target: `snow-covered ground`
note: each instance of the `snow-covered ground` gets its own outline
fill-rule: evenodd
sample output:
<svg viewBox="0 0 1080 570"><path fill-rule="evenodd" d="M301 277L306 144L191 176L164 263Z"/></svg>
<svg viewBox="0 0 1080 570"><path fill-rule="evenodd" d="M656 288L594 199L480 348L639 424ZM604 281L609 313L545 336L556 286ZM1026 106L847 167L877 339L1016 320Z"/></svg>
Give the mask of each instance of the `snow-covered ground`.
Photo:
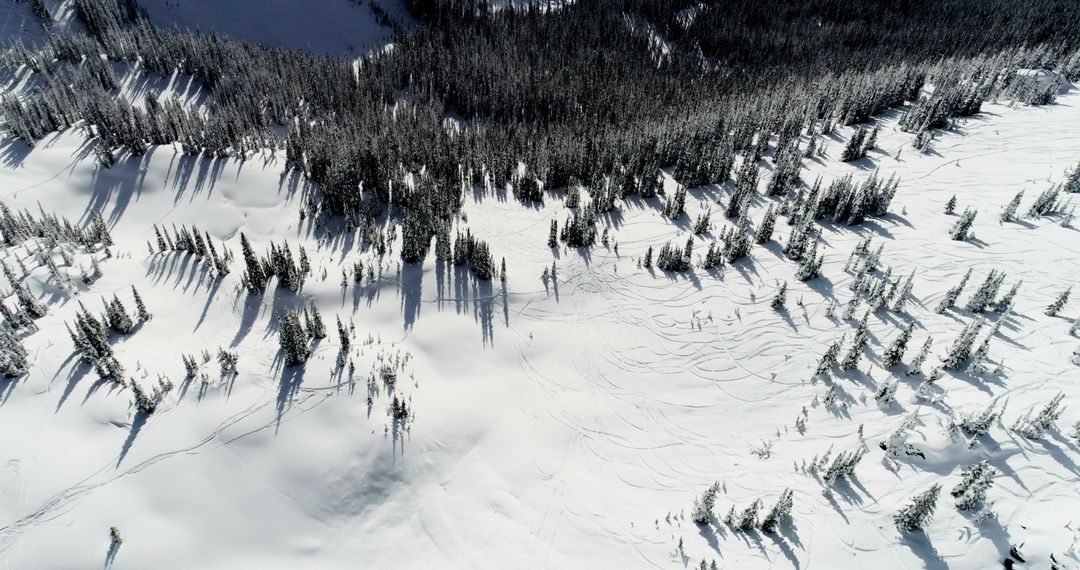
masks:
<svg viewBox="0 0 1080 570"><path fill-rule="evenodd" d="M99 209L117 242L99 280L70 298L47 282L44 267L33 270L29 285L50 308L25 341L32 365L29 376L0 385L0 561L10 568L375 568L683 568L707 560L738 568L936 567L993 568L1017 544L1031 567L1049 567L1051 553L1068 568L1079 565L1080 449L1066 434L1076 420L1080 368L1069 360L1080 341L1066 332L1080 311L1076 300L1055 318L1042 311L1080 272L1080 234L1050 218L1000 224L996 216L1018 190L1027 190L1021 211L1080 159L1080 96L1074 93L1045 108L988 106L921 156L889 117L871 158L848 165L837 161L843 142L829 140L831 159L807 162L802 178L899 174L902 183L889 216L854 227L825 225L823 277L803 284L775 241L723 271L670 275L636 265L648 246L687 238L690 219L728 189L693 189L684 218L674 224L659 215L658 201L625 203L609 218L612 246L580 251L545 246L550 220L568 215L557 195L536 209L502 194L469 197L466 226L509 265L506 289L434 263L402 267L396 252L378 260L351 233L326 233L298 215L304 184L282 174L280 155L238 160L189 157L168 146L101 170L76 129L50 137L33 149L7 139L0 146L0 199L12 209L42 208L84 223ZM906 316L918 322L905 362L933 334L935 360L973 317L961 310L938 316L932 309L969 267L975 271L961 305L991 268L1007 272L1006 286L1024 280L1014 311L989 350L1002 375L944 374L941 402L921 406L912 398L920 377L899 376L897 404L879 408L872 392L892 375L875 364ZM880 264L903 276L915 270L914 299L903 316L887 311L870 317L870 356L856 372L812 381L813 366L830 342L855 328L841 308L851 296L844 260L864 235L885 246ZM188 254L148 254L153 225L196 224L239 254L240 231L261 251L284 239L306 248L314 269L299 296L271 286L263 297L249 296L240 284L241 258L222 279ZM74 355L66 329L81 301L94 312L116 292L130 309L133 284L155 318L113 343L119 359L138 383L168 377L178 386L148 418L133 414L130 390L105 383ZM1002 473L988 493L997 517L979 523L956 511L945 492L926 534L900 535L891 516L916 493L939 481L951 489L961 468L986 458ZM714 481L722 483L716 516L761 498L767 507L788 486L794 490L794 520L777 535L739 533L720 523L700 527L688 519L692 501ZM304 368L283 368L275 319L284 307L316 303L331 331ZM858 449L860 425L869 451L853 478L826 494L819 478L795 467L823 454ZM945 435L947 417L981 410L997 397L1008 401L1003 422L972 448ZM1055 432L1033 441L1007 429L1018 416L1061 392L1071 404ZM400 363L394 394L409 401L416 415L407 433L393 430L386 411L392 394L379 378L369 405L368 378L388 362ZM220 346L239 351L239 377L222 380L215 360L201 366L204 377L186 381L181 354L215 353ZM916 409L920 421L907 440L926 454L893 462L876 446ZM970 241L950 241L944 205L951 195L979 212ZM336 367L335 315L355 325L352 376ZM377 269L374 282L342 282L342 271L358 260ZM786 313L769 308L779 279L790 283ZM835 383L841 405L827 408L822 399ZM559 273L555 284L539 279L554 260ZM119 527L125 541L110 550L111 526ZM9 264L29 253L15 247L3 253ZM769 201L758 197L753 216L758 221ZM715 233L723 223L720 208L713 205ZM144 2L157 18L166 3ZM841 305L833 319L825 315L830 300ZM785 241L789 228L780 221L775 235ZM806 407L805 434L794 426Z"/></svg>
<svg viewBox="0 0 1080 570"><path fill-rule="evenodd" d="M399 0L321 0L315 1L279 0L144 0L139 3L145 8L153 25L164 28L174 27L205 32L216 32L243 40L290 49L303 49L330 55L357 56L392 41L392 29L383 24L369 6L373 4L401 23L409 23L408 13Z"/></svg>

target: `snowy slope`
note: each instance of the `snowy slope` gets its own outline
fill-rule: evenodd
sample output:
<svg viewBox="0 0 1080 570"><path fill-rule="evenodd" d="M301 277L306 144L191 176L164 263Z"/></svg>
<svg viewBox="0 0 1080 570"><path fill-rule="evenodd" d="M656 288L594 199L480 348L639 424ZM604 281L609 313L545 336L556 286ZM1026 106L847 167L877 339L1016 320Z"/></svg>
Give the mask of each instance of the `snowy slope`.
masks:
<svg viewBox="0 0 1080 570"><path fill-rule="evenodd" d="M242 40L290 49L304 49L328 55L360 55L367 51L384 45L392 40L392 30L382 24L370 8L367 0L328 0L308 1L286 0L146 0L139 3L149 14L151 23L158 27L187 29L225 34ZM394 19L407 23L410 16L398 0L375 0L374 4L384 10Z"/></svg>
<svg viewBox="0 0 1080 570"><path fill-rule="evenodd" d="M77 130L50 137L33 149L5 140L0 171L0 198L13 209L41 207L83 222L99 208L117 243L100 279L71 299L47 285L42 267L33 271L30 286L51 308L25 340L33 366L27 378L0 382L0 472L0 561L13 568L266 568L271 567L682 568L707 559L726 567L996 567L1012 545L1021 544L1031 567L1048 567L1051 554L1075 568L1080 450L1065 429L1080 419L1075 405L1080 368L1069 361L1080 340L1066 333L1080 306L1076 300L1056 319L1041 311L1080 271L1077 232L1047 218L999 225L996 213L1021 189L1028 190L1021 210L1080 158L1080 95L1069 94L1053 106L1016 109L995 105L937 141L934 153L920 156L886 118L879 151L859 163L808 162L802 178L897 173L903 180L890 216L855 227L826 225L824 278L802 284L775 242L755 247L753 258L714 274L699 269L681 277L636 266L647 246L687 237L687 217L674 224L658 215L658 201L626 203L609 221L618 249L557 250L558 283L545 285L538 277L554 258L545 243L550 219L564 220L568 212L553 195L542 208L525 208L508 196L474 196L465 207L469 228L508 261L508 291L433 262L401 268L396 252L379 261L350 234L328 233L296 215L305 188L296 178L281 177L282 157L255 157L245 161L187 157L168 146L99 170ZM975 273L961 304L991 268L1025 280L1015 310L990 350L1005 372L988 380L945 373L943 402L923 407L910 440L927 455L888 462L877 446L917 406L912 397L918 381L901 375L897 404L880 409L871 394L890 373L869 367L898 332L898 319L890 312L870 318L871 353L858 372L811 382L812 368L829 343L854 329L855 320L824 315L828 301L844 304L851 296L843 263L861 236L885 244L882 264L901 276L918 269L909 314L919 322L906 361L930 333L938 357L972 317L960 310L937 316L933 307L969 266ZM261 251L284 238L306 247L314 269L300 296L272 287L259 299L240 287L241 260L221 279L187 254L147 254L153 224L196 224L239 253L240 231ZM178 385L158 411L143 422L130 409L130 391L102 382L74 356L65 328L81 301L93 310L115 292L129 305L134 284L155 318L113 345L129 374L144 382L165 374ZM900 535L890 518L911 496L938 481L950 489L962 468L985 457L1002 472L988 494L998 519L977 523L954 510L946 493L925 535ZM1060 391L1073 405L1059 422L1062 431L1034 441L998 426L973 449L947 438L943 426L950 412L979 411L995 398L1008 398L1004 426ZM699 528L688 519L692 501L714 480L723 484L716 515L761 499L769 506L786 486L795 490L794 523L777 536L737 533L721 523ZM318 305L331 330L305 368L282 368L275 316L310 301ZM860 424L870 449L852 481L825 495L820 479L792 467L828 451L856 450ZM406 359L393 392L409 400L416 414L410 432L392 431L386 411L391 393L380 381L369 405L367 377L393 358ZM215 361L201 367L207 378L185 381L181 355L234 347L240 352L239 377L222 381ZM960 205L979 209L971 242L951 242L943 204L955 193ZM353 378L336 368L335 314L355 324ZM358 260L378 268L375 283L342 283L341 270ZM729 190L692 190L688 218ZM769 309L778 279L791 283L787 313ZM820 401L834 382L847 405L829 410ZM108 528L119 526L125 542L110 553ZM793 425L806 406L806 434ZM769 201L759 197L753 218L759 219Z"/></svg>

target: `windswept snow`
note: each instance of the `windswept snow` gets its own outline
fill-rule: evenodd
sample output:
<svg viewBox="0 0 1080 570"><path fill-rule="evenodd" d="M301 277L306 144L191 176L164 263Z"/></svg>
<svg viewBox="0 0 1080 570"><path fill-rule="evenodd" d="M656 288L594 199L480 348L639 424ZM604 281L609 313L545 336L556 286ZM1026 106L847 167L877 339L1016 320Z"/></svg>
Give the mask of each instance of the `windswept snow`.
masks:
<svg viewBox="0 0 1080 570"><path fill-rule="evenodd" d="M77 128L50 137L34 148L4 140L0 197L11 209L42 209L85 222L99 209L117 241L100 279L71 299L52 288L42 267L32 271L31 289L51 306L25 341L32 365L29 376L0 385L0 561L13 568L265 568L269 567L682 568L715 559L721 567L997 567L1011 546L1021 544L1030 567L1049 567L1049 556L1077 565L1080 451L1064 427L1076 423L1079 368L1069 360L1080 341L1066 332L1080 311L1076 300L1057 318L1042 311L1080 272L1077 231L1048 218L1001 224L996 216L1018 190L1028 190L1021 211L1080 159L1080 95L1073 93L1051 106L1020 109L991 104L921 156L886 117L877 152L853 164L838 163L842 140L827 140L832 159L808 162L802 178L896 173L903 180L889 216L854 227L826 225L823 278L800 284L776 242L755 247L753 257L715 274L701 270L678 276L636 266L646 247L687 238L690 221L722 191L691 189L686 217L674 224L661 217L655 203L629 202L610 217L612 248L556 251L557 281L544 283L538 278L553 258L545 243L551 218L563 222L568 212L554 196L542 208L525 208L506 195L469 196L466 225L508 262L509 284L479 282L451 266L401 266L397 253L378 260L349 233L328 234L297 214L305 189L296 176L283 176L279 155L237 160L186 156L169 146L100 170ZM853 331L854 321L825 315L830 299L842 305L851 297L844 259L865 235L884 245L881 265L903 276L917 269L910 313L918 322L905 362L930 334L939 357L972 315L932 313L943 294L970 266L975 272L961 303L991 268L1025 281L1014 312L991 345L991 359L1004 364L1001 376L943 375L944 400L920 407L912 398L917 381L900 374L896 404L881 409L872 393L890 374L865 357L859 372L811 381L814 364L831 341ZM65 328L81 301L97 312L101 297L117 294L128 304L135 284L155 318L113 346L137 382L167 376L178 386L148 419L132 415L129 391L101 381L74 356ZM299 296L271 286L263 297L249 296L240 285L241 259L220 279L187 253L147 254L153 224L196 224L239 254L240 231L261 251L284 238L307 249L314 270ZM938 481L951 489L961 469L983 458L1002 472L988 494L998 518L978 523L957 512L946 492L925 535L900 536L890 517L914 495ZM1032 441L998 425L972 449L944 434L948 415L979 411L995 399L1008 400L1004 426L1061 391L1071 403L1056 432ZM688 519L692 501L714 481L721 482L717 516L761 498L767 508L786 487L794 489L794 520L778 535L740 534L719 523L700 528ZM284 307L316 303L331 332L304 368L282 368L275 321ZM820 480L793 467L816 456L859 448L859 425L870 450L853 478L825 494ZM280 26L282 43L306 41L304 20L270 17L283 3L261 8L229 2L241 35L263 24ZM216 353L219 346L240 351L238 378L222 380L215 360L201 366L202 376L185 381L181 354ZM391 392L378 377L383 362L405 361L392 390L416 411L410 431L397 432L386 417ZM972 241L951 242L943 206L951 195L979 212ZM920 420L907 439L926 456L888 460L877 446L916 410ZM355 376L336 369L335 315L354 323ZM879 356L901 325L895 313L870 317L870 351ZM206 30L199 2L187 0L177 7L147 1L157 19L171 9ZM374 268L374 282L342 281L341 269L358 260ZM768 307L780 279L790 283L786 313ZM821 401L831 384L839 387L838 405L829 409ZM119 527L125 542L110 553L109 527ZM332 33L319 46L333 52L345 36ZM318 18L321 4L311 3L303 17ZM767 202L760 197L752 215L759 220ZM794 427L806 407L806 432ZM368 402L370 373L379 389ZM213 3L223 26L227 6Z"/></svg>

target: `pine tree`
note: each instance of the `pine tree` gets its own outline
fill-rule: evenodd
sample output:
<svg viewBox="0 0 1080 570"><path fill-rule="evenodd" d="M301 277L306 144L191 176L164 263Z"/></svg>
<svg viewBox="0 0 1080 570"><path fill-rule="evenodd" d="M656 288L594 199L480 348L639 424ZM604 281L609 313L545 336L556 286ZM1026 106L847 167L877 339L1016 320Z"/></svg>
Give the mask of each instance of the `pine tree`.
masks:
<svg viewBox="0 0 1080 570"><path fill-rule="evenodd" d="M26 373L29 367L27 351L20 340L9 326L0 324L0 374L7 378L17 378Z"/></svg>
<svg viewBox="0 0 1080 570"><path fill-rule="evenodd" d="M1027 438L1034 439L1040 439L1046 431L1051 430L1064 411L1062 404L1064 397L1064 393L1060 393L1033 415L1030 410L1016 422L1014 428Z"/></svg>
<svg viewBox="0 0 1080 570"><path fill-rule="evenodd" d="M957 203L957 199L954 193L946 203L944 211L945 214L950 215L955 214L955 210Z"/></svg>
<svg viewBox="0 0 1080 570"><path fill-rule="evenodd" d="M997 471L985 460L961 470L961 481L951 490L951 494L956 500L956 508L960 511L972 510L985 502L986 492L992 484Z"/></svg>
<svg viewBox="0 0 1080 570"><path fill-rule="evenodd" d="M755 499L749 506L739 514L735 527L739 530L744 531L749 531L758 525L758 514L760 510L760 499Z"/></svg>
<svg viewBox="0 0 1080 570"><path fill-rule="evenodd" d="M934 484L931 488L912 498L911 503L900 510L894 517L894 521L898 529L903 532L911 532L920 530L930 522L936 509L936 504L941 488L941 484Z"/></svg>
<svg viewBox="0 0 1080 570"><path fill-rule="evenodd" d="M763 244L771 240L775 225L777 213L773 206L770 204L762 221L760 226L757 231L755 239L756 243Z"/></svg>
<svg viewBox="0 0 1080 570"><path fill-rule="evenodd" d="M1024 191L1019 191L1014 197L1008 205L1004 209L1001 214L1000 219L1001 222L1012 222L1017 220L1017 210L1023 197Z"/></svg>
<svg viewBox="0 0 1080 570"><path fill-rule="evenodd" d="M245 235L241 232L241 245L245 263L245 272L241 280L247 288L249 292L256 294L262 293L266 286L268 278L262 262L255 253Z"/></svg>
<svg viewBox="0 0 1080 570"><path fill-rule="evenodd" d="M961 215L959 221L958 219L949 232L951 238L955 241L966 241L970 236L970 231L977 213L975 209L967 208Z"/></svg>
<svg viewBox="0 0 1080 570"><path fill-rule="evenodd" d="M308 337L297 313L287 307L279 318L278 326L279 330L279 344L284 356L286 366L290 366L302 364L306 361L310 353L308 346Z"/></svg>
<svg viewBox="0 0 1080 570"><path fill-rule="evenodd" d="M819 376L829 371L833 365L837 364L837 359L845 339L843 335L841 338L831 344L821 358L820 358L814 374Z"/></svg>
<svg viewBox="0 0 1080 570"><path fill-rule="evenodd" d="M864 315L860 322L848 352L840 363L840 369L846 371L857 368L868 339L868 319L871 311L867 311Z"/></svg>
<svg viewBox="0 0 1080 570"><path fill-rule="evenodd" d="M959 284L950 289L934 311L938 314L943 314L949 309L954 307L955 303L969 279L973 270L969 268L961 280Z"/></svg>
<svg viewBox="0 0 1080 570"><path fill-rule="evenodd" d="M793 493L791 489L785 489L782 493L776 504L770 509L763 519L760 526L761 530L766 533L774 533L781 524L790 518L793 505Z"/></svg>
<svg viewBox="0 0 1080 570"><path fill-rule="evenodd" d="M716 497L720 489L719 483L715 483L708 487L700 498L695 500L691 517L694 522L700 525L704 525L711 521L713 516L713 511Z"/></svg>
<svg viewBox="0 0 1080 570"><path fill-rule="evenodd" d="M141 297L133 285L132 290L136 307L136 316L140 322L145 322L151 320L152 316L147 309Z"/></svg>
<svg viewBox="0 0 1080 570"><path fill-rule="evenodd" d="M787 288L787 281L784 281L779 288L776 295L772 300L770 304L771 308L775 310L781 310L785 308Z"/></svg>
<svg viewBox="0 0 1080 570"><path fill-rule="evenodd" d="M134 329L134 324L126 309L115 294L111 303L106 303L106 312L109 328L118 333L123 334L128 334Z"/></svg>
<svg viewBox="0 0 1080 570"><path fill-rule="evenodd" d="M548 239L548 247L553 248L557 247L558 243L558 235L557 224L556 220L552 220L551 222Z"/></svg>
<svg viewBox="0 0 1080 570"><path fill-rule="evenodd" d="M642 262L643 267L647 269L652 267L653 248L650 244L645 254L644 258Z"/></svg>
<svg viewBox="0 0 1080 570"><path fill-rule="evenodd" d="M311 302L310 309L310 325L308 329L308 333L311 338L318 339L324 339L327 335L324 323L318 310L315 304Z"/></svg>
<svg viewBox="0 0 1080 570"><path fill-rule="evenodd" d="M901 331L897 338L893 342L886 350L882 358L882 366L888 368L900 363L906 350L906 346L912 334L914 322L908 322Z"/></svg>
<svg viewBox="0 0 1080 570"><path fill-rule="evenodd" d="M26 285L22 283L16 283L14 286L18 301L23 310L32 318L37 319L47 315L47 306L35 299Z"/></svg>
<svg viewBox="0 0 1080 570"><path fill-rule="evenodd" d="M859 159L865 157L864 142L867 135L867 131L864 127L860 126L848 141L841 156L841 161L847 162Z"/></svg>
<svg viewBox="0 0 1080 570"><path fill-rule="evenodd" d="M340 351L344 353L348 352L351 342L351 338L349 334L348 328L344 326L339 315L336 318L337 329L339 336Z"/></svg>
<svg viewBox="0 0 1080 570"><path fill-rule="evenodd" d="M930 352L932 345L932 337L928 336L917 355L908 366L907 373L909 375L921 374L923 365L925 362Z"/></svg>
<svg viewBox="0 0 1080 570"><path fill-rule="evenodd" d="M1071 291L1071 287L1069 287L1060 294L1058 296L1052 304L1048 306L1045 312L1046 316L1055 317L1068 302Z"/></svg>

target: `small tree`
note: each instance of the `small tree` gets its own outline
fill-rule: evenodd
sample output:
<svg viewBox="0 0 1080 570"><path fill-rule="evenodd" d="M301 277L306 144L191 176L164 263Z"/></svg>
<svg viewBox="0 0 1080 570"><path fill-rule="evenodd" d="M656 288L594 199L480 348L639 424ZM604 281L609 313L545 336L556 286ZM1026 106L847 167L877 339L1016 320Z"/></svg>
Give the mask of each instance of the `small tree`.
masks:
<svg viewBox="0 0 1080 570"><path fill-rule="evenodd" d="M941 484L935 484L927 490L913 497L910 504L901 509L894 517L894 521L899 531L910 532L920 530L930 522L936 509L936 503L940 494Z"/></svg>
<svg viewBox="0 0 1080 570"><path fill-rule="evenodd" d="M763 519L760 526L761 530L766 533L774 533L777 529L779 525L790 518L793 505L793 493L791 489L785 489L782 493L776 504L770 509Z"/></svg>
<svg viewBox="0 0 1080 570"><path fill-rule="evenodd" d="M955 210L957 203L957 199L954 193L946 203L944 211L947 215L951 215L955 214Z"/></svg>
<svg viewBox="0 0 1080 570"><path fill-rule="evenodd" d="M778 311L784 309L786 303L787 283L785 280L781 285L776 295L772 300L770 304L771 308Z"/></svg>
<svg viewBox="0 0 1080 570"><path fill-rule="evenodd" d="M144 322L151 320L152 316L147 309L141 297L133 285L132 290L136 307L136 314L139 321Z"/></svg>
<svg viewBox="0 0 1080 570"><path fill-rule="evenodd" d="M1060 294L1051 305L1047 307L1045 314L1052 317L1056 316L1067 303L1071 292L1071 287L1069 287Z"/></svg>
<svg viewBox="0 0 1080 570"><path fill-rule="evenodd" d="M712 519L715 500L720 488L719 483L714 482L703 494L700 498L695 500L692 515L692 520L696 523L702 525L706 524Z"/></svg>

